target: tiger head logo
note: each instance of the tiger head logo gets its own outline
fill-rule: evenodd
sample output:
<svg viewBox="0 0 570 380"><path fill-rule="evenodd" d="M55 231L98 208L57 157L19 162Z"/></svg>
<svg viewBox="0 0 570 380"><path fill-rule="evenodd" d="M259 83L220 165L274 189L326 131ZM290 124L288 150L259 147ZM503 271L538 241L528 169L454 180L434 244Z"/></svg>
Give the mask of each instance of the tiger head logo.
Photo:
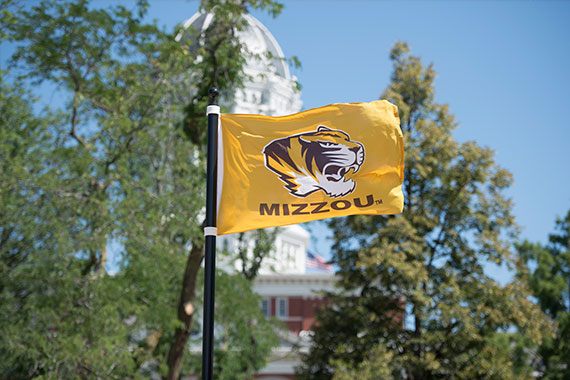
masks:
<svg viewBox="0 0 570 380"><path fill-rule="evenodd" d="M298 134L283 138L274 140L264 147L265 166L278 175L292 195L299 197L305 197L314 192L321 190L331 197L342 197L352 192L357 184L352 179L345 176L356 173L364 162L365 152L362 144L351 140L348 134L340 130L334 130L320 124L316 131Z"/></svg>

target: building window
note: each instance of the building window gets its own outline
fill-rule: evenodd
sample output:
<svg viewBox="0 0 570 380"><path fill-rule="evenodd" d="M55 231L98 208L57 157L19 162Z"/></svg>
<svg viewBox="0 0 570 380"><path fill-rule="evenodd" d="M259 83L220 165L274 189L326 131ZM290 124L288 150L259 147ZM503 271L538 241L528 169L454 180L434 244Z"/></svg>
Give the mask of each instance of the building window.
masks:
<svg viewBox="0 0 570 380"><path fill-rule="evenodd" d="M269 317L270 315L270 303L268 299L262 299L260 303L260 307L262 312L265 317Z"/></svg>
<svg viewBox="0 0 570 380"><path fill-rule="evenodd" d="M287 298L277 298L276 303L276 314L278 318L287 318L288 316L288 302Z"/></svg>
<svg viewBox="0 0 570 380"><path fill-rule="evenodd" d="M288 267L294 267L297 253L300 251L301 247L299 244L296 244L285 241L283 241L282 244L282 251L281 253L283 261Z"/></svg>

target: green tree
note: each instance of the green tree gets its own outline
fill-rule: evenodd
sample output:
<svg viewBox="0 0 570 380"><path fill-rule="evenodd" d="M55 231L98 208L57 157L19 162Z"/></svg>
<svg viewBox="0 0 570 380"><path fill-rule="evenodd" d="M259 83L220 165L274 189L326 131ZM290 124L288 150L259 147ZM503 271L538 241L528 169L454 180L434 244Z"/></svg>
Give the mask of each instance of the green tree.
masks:
<svg viewBox="0 0 570 380"><path fill-rule="evenodd" d="M199 367L183 366L197 306L197 281L203 256L202 220L205 186L204 112L207 88L218 86L227 99L243 82L243 56L239 42L231 38L242 25L239 17L250 8L261 8L277 14L281 6L269 0L228 2L204 1L202 9L214 12L216 21L204 33L209 38L199 38L196 31L179 43L180 28L171 33L143 20L149 4L140 0L133 11L119 5L103 10L85 0L66 1L43 1L31 6L2 0L1 37L17 45L10 75L2 73L0 165L2 179L0 221L0 331L0 377L15 378L141 378L155 371L170 379L178 379L182 370L195 372ZM246 352L255 344L255 354L241 356L240 367L231 367L235 378L242 378L262 366L275 341L268 322L259 317L258 300L238 277L228 276L226 282L236 282L244 308L223 306L232 299L221 296L220 319L250 319L258 329L230 328L231 350ZM60 101L57 109L38 111L33 108L33 100L22 87L53 86ZM107 272L110 249L114 252L116 273L111 276ZM227 350L216 350L216 360L229 366Z"/></svg>
<svg viewBox="0 0 570 380"><path fill-rule="evenodd" d="M324 379L343 378L343 373L369 368L389 368L394 379L520 379L529 377L527 373L517 373L511 351L505 348L499 334L515 329L533 341L539 341L544 318L539 309L528 300L529 291L523 282L516 280L503 287L485 273L484 268L487 262L512 265L511 242L517 231L511 212L511 203L502 192L511 184L511 174L495 164L492 151L473 142L457 143L451 134L457 125L447 106L434 102L435 72L432 65L424 66L419 58L411 55L406 43L396 43L390 54L394 69L390 84L382 96L398 106L406 153L404 185L405 205L402 215L380 217L363 215L329 220L334 235L333 262L338 265L341 291L328 295L331 305L320 313L312 347L299 371L299 379Z"/></svg>
<svg viewBox="0 0 570 380"><path fill-rule="evenodd" d="M387 351L385 347L377 345L368 352L360 363L352 363L346 362L341 359L331 360L331 364L334 370L333 380L352 380L356 379L365 380L375 380L379 379L386 380L393 380L392 371L389 363L390 363L393 357L393 353ZM346 348L339 344L337 350L341 351Z"/></svg>
<svg viewBox="0 0 570 380"><path fill-rule="evenodd" d="M557 232L549 235L549 243L545 247L539 243L532 243L525 241L517 246L520 255L527 265L522 267L519 276L528 281L529 285L538 301L542 311L552 318L556 323L557 328L554 336L546 336L538 350L540 361L537 369L541 374L540 378L551 380L570 379L570 210L564 219L560 218L556 220L556 228Z"/></svg>

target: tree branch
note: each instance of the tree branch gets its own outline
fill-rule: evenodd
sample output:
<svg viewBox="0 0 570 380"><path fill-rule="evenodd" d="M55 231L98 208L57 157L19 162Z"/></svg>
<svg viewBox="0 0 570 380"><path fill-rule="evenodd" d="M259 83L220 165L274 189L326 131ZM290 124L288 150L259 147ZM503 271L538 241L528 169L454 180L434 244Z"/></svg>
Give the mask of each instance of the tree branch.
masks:
<svg viewBox="0 0 570 380"><path fill-rule="evenodd" d="M70 136L73 138L81 145L85 148L89 148L89 144L82 138L78 135L76 131L77 121L77 102L78 104L77 92L75 92L74 95L72 111L71 124Z"/></svg>

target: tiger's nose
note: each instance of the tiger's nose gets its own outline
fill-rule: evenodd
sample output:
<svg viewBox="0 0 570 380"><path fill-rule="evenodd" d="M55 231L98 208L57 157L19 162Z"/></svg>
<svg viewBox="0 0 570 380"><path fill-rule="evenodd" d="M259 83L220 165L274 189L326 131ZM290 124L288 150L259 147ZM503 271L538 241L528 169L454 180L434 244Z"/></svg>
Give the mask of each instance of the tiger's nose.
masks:
<svg viewBox="0 0 570 380"><path fill-rule="evenodd" d="M354 152L356 154L360 149L360 147L358 146L354 147L349 149Z"/></svg>

